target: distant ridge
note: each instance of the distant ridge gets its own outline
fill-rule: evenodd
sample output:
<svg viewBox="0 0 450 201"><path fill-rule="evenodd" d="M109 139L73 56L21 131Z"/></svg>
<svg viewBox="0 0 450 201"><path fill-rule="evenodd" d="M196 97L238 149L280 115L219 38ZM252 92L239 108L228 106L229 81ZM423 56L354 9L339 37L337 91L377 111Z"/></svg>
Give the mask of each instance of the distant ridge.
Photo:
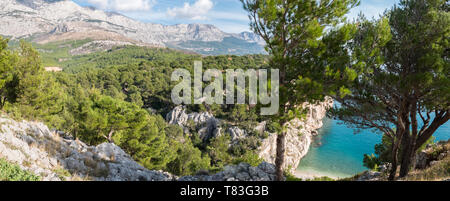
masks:
<svg viewBox="0 0 450 201"><path fill-rule="evenodd" d="M215 54L220 49L221 53L227 52L237 54L241 52L250 53L263 53L263 42L260 37L250 32L245 32L237 34L226 33L212 25L206 24L189 24L165 25L150 23L144 23L113 12L107 12L90 7L83 7L69 0L1 0L0 5L0 35L11 37L12 39L27 38L31 38L34 42L45 43L64 40L90 38L95 36L94 40L110 40L124 42L130 42L136 44L163 47L169 46L173 48L182 49L204 54ZM201 42L194 48L190 47L186 47L186 42ZM224 41L225 38L241 41L237 43ZM245 50L249 45L251 50Z"/></svg>

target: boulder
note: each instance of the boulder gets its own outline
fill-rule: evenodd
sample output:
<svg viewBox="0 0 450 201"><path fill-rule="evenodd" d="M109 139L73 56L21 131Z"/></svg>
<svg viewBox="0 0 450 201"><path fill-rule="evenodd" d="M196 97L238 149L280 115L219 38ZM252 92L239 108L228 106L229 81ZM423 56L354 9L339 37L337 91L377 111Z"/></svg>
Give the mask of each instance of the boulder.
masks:
<svg viewBox="0 0 450 201"><path fill-rule="evenodd" d="M415 168L420 169L425 169L427 167L430 160L430 157L427 152L423 151L422 151L420 152L419 152L415 158L416 158L416 160L415 164L416 164Z"/></svg>
<svg viewBox="0 0 450 201"><path fill-rule="evenodd" d="M245 138L247 136L247 132L244 130L239 128L239 127L234 126L232 127L231 127L227 129L227 133L231 136L231 141L235 142L240 139Z"/></svg>
<svg viewBox="0 0 450 201"><path fill-rule="evenodd" d="M185 132L188 132L187 126L189 126L189 122L193 122L198 129L199 134L201 139L205 141L219 134L221 130L217 131L220 121L211 114L207 112L197 113L196 112L187 114L185 106L177 106L170 112L166 116L166 120L169 124L173 124L181 126Z"/></svg>
<svg viewBox="0 0 450 201"><path fill-rule="evenodd" d="M256 167L251 166L246 163L241 163L237 165L231 165L225 166L223 171L212 175L204 175L188 176L184 176L178 179L178 181L274 181L276 177L275 174L275 165L264 162Z"/></svg>
<svg viewBox="0 0 450 201"><path fill-rule="evenodd" d="M357 181L377 181L381 179L381 174L380 172L372 171L368 170L370 171L366 171L361 174L356 180Z"/></svg>

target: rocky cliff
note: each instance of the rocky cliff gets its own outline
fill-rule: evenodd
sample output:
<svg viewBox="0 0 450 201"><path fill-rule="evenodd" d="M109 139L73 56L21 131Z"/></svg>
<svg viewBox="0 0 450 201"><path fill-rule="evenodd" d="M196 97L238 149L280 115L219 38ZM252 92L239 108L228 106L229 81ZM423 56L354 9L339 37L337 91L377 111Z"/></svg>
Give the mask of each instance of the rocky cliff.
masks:
<svg viewBox="0 0 450 201"><path fill-rule="evenodd" d="M333 100L330 98L325 101L317 104L303 103L302 108L308 109L308 111L305 119L294 119L287 124L288 128L285 144L286 149L284 169L291 171L292 174L298 166L301 160L307 153L311 144L313 135L317 135L317 130L323 126L322 120L326 115L327 110L333 106ZM275 163L277 134L271 133L268 138L264 139L259 150L259 156L269 163Z"/></svg>
<svg viewBox="0 0 450 201"><path fill-rule="evenodd" d="M317 134L317 129L321 128L323 124L322 121L326 114L327 109L331 108L333 104L333 100L330 97L323 102L316 104L303 103L302 108L308 109L308 111L305 119L294 119L288 123L288 129L286 139L285 169L293 172L298 166L301 160L307 153L311 144L313 135ZM216 137L222 133L221 120L217 119L211 114L206 112L200 113L186 113L186 109L180 105L167 114L166 119L169 123L180 125L187 133L186 129L190 121L196 124L201 139L208 139L214 137ZM268 137L264 139L261 139L261 145L257 151L258 155L263 159L271 164L275 164L276 148L276 143L277 133L269 133ZM247 136L247 131L235 126L232 126L225 130L224 133L230 135L232 143ZM265 132L266 130L265 122L262 122L254 129L260 132Z"/></svg>
<svg viewBox="0 0 450 201"><path fill-rule="evenodd" d="M243 163L225 167L223 171L213 175L202 175L186 176L180 178L174 175L161 171L148 170L137 163L119 147L111 143L104 143L97 146L89 146L78 140L71 139L71 137L51 130L42 123L23 121L19 122L3 116L0 119L0 158L4 159L11 163L19 165L21 169L26 170L41 177L45 181L78 180L115 181L173 181L177 180L184 181L273 181L275 177L275 170L273 165L265 162L256 167L252 167Z"/></svg>

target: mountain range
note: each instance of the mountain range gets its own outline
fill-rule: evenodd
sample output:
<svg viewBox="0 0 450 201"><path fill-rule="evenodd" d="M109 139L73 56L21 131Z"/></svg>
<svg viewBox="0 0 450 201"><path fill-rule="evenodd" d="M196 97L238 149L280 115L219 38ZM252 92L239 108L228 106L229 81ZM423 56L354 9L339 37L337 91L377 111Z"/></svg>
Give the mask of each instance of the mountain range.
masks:
<svg viewBox="0 0 450 201"><path fill-rule="evenodd" d="M36 43L43 44L60 41L90 39L96 41L113 41L121 44L125 43L143 46L166 47L190 51L206 55L231 54L240 55L247 54L264 53L263 40L255 34L250 32L234 33L226 33L213 25L205 24L189 24L167 25L140 22L115 12L108 12L89 7L83 7L70 0L1 0L0 5L0 35L15 39L29 39Z"/></svg>

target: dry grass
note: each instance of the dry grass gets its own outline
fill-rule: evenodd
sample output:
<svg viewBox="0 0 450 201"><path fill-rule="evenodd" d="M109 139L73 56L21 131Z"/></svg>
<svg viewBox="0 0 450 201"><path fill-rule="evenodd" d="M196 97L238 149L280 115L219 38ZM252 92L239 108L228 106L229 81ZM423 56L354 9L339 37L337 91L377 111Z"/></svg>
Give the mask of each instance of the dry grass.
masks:
<svg viewBox="0 0 450 201"><path fill-rule="evenodd" d="M49 140L45 142L40 144L38 148L42 151L46 152L50 155L52 156L56 156L61 150L61 141L60 141Z"/></svg>
<svg viewBox="0 0 450 201"><path fill-rule="evenodd" d="M71 178L72 176L70 172L62 167L58 165L57 167L53 169L53 172L58 175L59 178L64 181L68 179L66 178Z"/></svg>
<svg viewBox="0 0 450 201"><path fill-rule="evenodd" d="M401 180L414 181L437 181L450 179L450 156L446 156L443 160L438 161L430 167L426 169L422 170L415 170L410 173L406 178L405 178Z"/></svg>
<svg viewBox="0 0 450 201"><path fill-rule="evenodd" d="M89 157L85 157L84 159L83 157L83 161L85 165L93 169L96 168L97 164L97 161L96 161Z"/></svg>
<svg viewBox="0 0 450 201"><path fill-rule="evenodd" d="M77 175L79 174L75 174L71 176L69 180L70 181L92 181L91 177L90 179L89 176L84 177Z"/></svg>

